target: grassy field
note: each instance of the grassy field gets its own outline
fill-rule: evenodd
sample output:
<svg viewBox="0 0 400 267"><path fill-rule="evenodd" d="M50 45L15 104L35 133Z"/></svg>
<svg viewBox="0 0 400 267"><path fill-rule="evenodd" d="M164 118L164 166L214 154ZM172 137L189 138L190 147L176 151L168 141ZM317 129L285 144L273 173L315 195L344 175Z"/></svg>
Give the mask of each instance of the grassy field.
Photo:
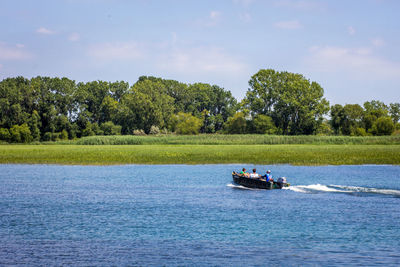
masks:
<svg viewBox="0 0 400 267"><path fill-rule="evenodd" d="M0 145L0 163L58 164L101 165L128 164L201 164L234 163L261 164L321 165L362 164L400 164L400 145L278 145L172 145L158 145L154 144L137 146L127 145L114 146L94 145Z"/></svg>

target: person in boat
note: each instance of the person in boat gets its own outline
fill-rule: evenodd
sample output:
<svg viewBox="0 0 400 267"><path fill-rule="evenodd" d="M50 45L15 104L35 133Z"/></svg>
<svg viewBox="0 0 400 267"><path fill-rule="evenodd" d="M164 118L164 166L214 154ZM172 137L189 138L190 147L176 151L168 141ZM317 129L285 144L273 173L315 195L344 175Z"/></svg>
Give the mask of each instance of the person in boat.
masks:
<svg viewBox="0 0 400 267"><path fill-rule="evenodd" d="M249 175L246 170L244 167L240 173L241 177L242 176L248 177Z"/></svg>
<svg viewBox="0 0 400 267"><path fill-rule="evenodd" d="M268 169L266 173L263 177L267 182L272 181L273 181L272 174L271 176L271 171L269 170Z"/></svg>
<svg viewBox="0 0 400 267"><path fill-rule="evenodd" d="M252 173L250 174L250 178L259 178L259 174L257 172L256 174L256 169L254 168Z"/></svg>

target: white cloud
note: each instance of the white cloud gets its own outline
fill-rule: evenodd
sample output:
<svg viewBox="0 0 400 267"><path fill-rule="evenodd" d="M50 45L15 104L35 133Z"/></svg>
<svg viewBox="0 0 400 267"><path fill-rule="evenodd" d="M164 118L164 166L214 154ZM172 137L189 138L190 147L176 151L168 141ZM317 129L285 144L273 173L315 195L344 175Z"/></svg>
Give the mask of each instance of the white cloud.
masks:
<svg viewBox="0 0 400 267"><path fill-rule="evenodd" d="M143 70L151 70L151 72L166 73L170 75L181 75L185 77L227 77L248 75L249 67L239 56L229 54L227 51L220 47L206 45L202 46L180 39L176 33L172 33L172 38L167 42L151 42L143 43L132 40L128 42L118 42L94 44L88 47L87 51L87 55L93 59L95 64L99 66L106 64L111 64L115 63L124 64L133 68L139 67Z"/></svg>
<svg viewBox="0 0 400 267"><path fill-rule="evenodd" d="M55 31L50 30L44 27L41 27L37 29L36 32L40 34L49 35L55 34Z"/></svg>
<svg viewBox="0 0 400 267"><path fill-rule="evenodd" d="M93 45L89 48L88 54L95 59L108 61L109 60L134 60L140 58L144 55L144 51L140 45L136 42L116 42L112 43L104 43Z"/></svg>
<svg viewBox="0 0 400 267"><path fill-rule="evenodd" d="M383 39L379 38L375 38L371 40L372 45L376 47L381 47L385 45L385 41Z"/></svg>
<svg viewBox="0 0 400 267"><path fill-rule="evenodd" d="M361 48L353 49L349 48L328 46L322 47L315 46L315 47L310 48L310 57L307 62L316 70L326 72L343 72L351 76L363 79L374 78L380 79L400 77L400 63L391 61L374 55L372 50L368 48Z"/></svg>
<svg viewBox="0 0 400 267"><path fill-rule="evenodd" d="M215 20L219 18L220 16L220 12L216 11L211 11L210 14L210 19Z"/></svg>
<svg viewBox="0 0 400 267"><path fill-rule="evenodd" d="M298 29L303 27L301 23L300 22L296 20L291 20L293 21L282 21L274 23L275 27L283 29Z"/></svg>
<svg viewBox="0 0 400 267"><path fill-rule="evenodd" d="M207 27L211 27L216 26L219 22L221 18L221 12L217 11L213 10L215 11L210 11L210 12L207 18L198 20L198 24L201 26Z"/></svg>
<svg viewBox="0 0 400 267"><path fill-rule="evenodd" d="M80 35L78 33L74 32L75 33L71 33L68 37L68 40L72 42L78 41L80 39Z"/></svg>
<svg viewBox="0 0 400 267"><path fill-rule="evenodd" d="M349 35L354 35L356 32L354 28L355 27L349 26L347 29Z"/></svg>
<svg viewBox="0 0 400 267"><path fill-rule="evenodd" d="M185 73L189 74L198 73L221 73L234 75L241 73L247 69L247 66L239 60L227 54L223 49L215 47L180 47L178 48L174 48L170 51L166 51L166 55L165 53L157 64L159 68L180 73Z"/></svg>
<svg viewBox="0 0 400 267"><path fill-rule="evenodd" d="M0 60L24 60L32 58L32 54L27 51L22 44L18 44L13 46L8 45L5 43L0 42Z"/></svg>

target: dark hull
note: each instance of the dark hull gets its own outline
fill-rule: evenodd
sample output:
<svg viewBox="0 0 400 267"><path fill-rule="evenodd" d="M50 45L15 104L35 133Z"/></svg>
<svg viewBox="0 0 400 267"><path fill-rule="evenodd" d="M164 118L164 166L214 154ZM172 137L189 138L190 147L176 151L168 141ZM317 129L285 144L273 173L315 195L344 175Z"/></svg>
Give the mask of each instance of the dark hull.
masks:
<svg viewBox="0 0 400 267"><path fill-rule="evenodd" d="M236 174L232 174L233 179L234 183L250 188L267 189L267 190L274 189L282 189L282 187L287 187L290 185L287 183L279 183L274 181L266 182L265 180L261 179L250 178L242 176L240 176Z"/></svg>

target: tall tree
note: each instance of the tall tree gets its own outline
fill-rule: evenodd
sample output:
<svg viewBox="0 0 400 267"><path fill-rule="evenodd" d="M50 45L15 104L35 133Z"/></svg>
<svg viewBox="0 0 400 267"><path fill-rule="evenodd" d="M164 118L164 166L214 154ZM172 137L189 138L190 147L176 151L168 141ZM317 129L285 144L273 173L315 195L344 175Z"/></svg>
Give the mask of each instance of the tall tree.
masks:
<svg viewBox="0 0 400 267"><path fill-rule="evenodd" d="M130 93L126 94L121 103L127 107L127 109L120 109L123 113L119 116L119 120L125 121L124 125L121 124L123 131L132 133L133 129L142 129L148 134L152 125L161 128L167 127L170 119L174 111L174 107L173 105L174 99L166 94L164 85L160 82L153 82L149 80L143 80L145 81L138 82L132 87Z"/></svg>
<svg viewBox="0 0 400 267"><path fill-rule="evenodd" d="M329 109L329 103L323 96L324 90L317 82L311 82L301 75L287 72L277 72L268 68L267 70L261 70L252 77L249 82L250 87L243 102L244 106L250 110L253 117L259 114L263 114L272 117L275 123L281 130L285 134L314 134L323 120L323 115L327 113Z"/></svg>
<svg viewBox="0 0 400 267"><path fill-rule="evenodd" d="M335 134L338 135L342 133L343 124L345 119L345 114L343 106L339 104L336 104L332 106L330 110L330 114L331 118L330 123Z"/></svg>
<svg viewBox="0 0 400 267"><path fill-rule="evenodd" d="M400 119L400 103L391 103L389 107L389 113L392 119L394 124L398 123Z"/></svg>
<svg viewBox="0 0 400 267"><path fill-rule="evenodd" d="M368 131L372 130L372 127L377 119L381 117L387 117L388 115L388 107L383 102L375 100L371 100L373 101L368 101L363 104L365 111L363 120L366 131Z"/></svg>
<svg viewBox="0 0 400 267"><path fill-rule="evenodd" d="M344 113L344 116L341 127L342 129L342 133L346 135L354 135L357 129L362 127L362 121L364 113L363 109L360 105L356 104L346 104L343 109Z"/></svg>

